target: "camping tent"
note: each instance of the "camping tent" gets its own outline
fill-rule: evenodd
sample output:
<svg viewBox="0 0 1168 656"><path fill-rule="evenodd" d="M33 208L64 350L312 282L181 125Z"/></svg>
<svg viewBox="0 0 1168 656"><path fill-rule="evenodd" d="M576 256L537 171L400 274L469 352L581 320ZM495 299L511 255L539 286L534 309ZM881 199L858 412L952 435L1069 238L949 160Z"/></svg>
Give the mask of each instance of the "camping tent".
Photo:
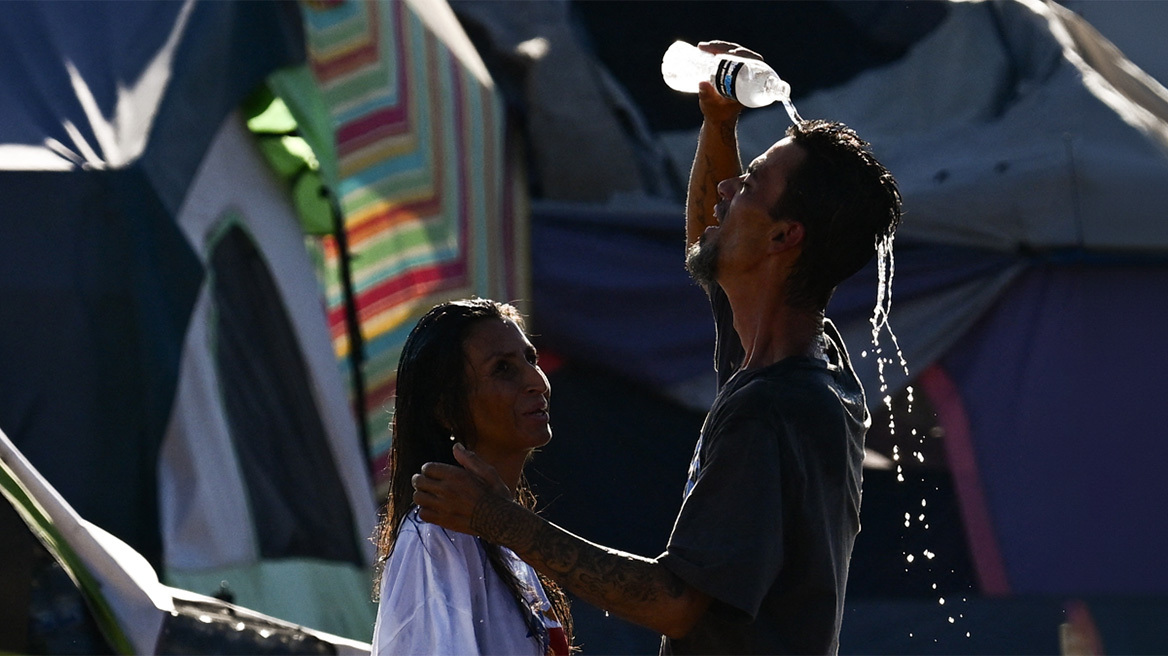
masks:
<svg viewBox="0 0 1168 656"><path fill-rule="evenodd" d="M364 596L371 553L366 540L375 515L366 462L330 344L316 279L288 193L271 173L237 109L275 70L304 61L303 33L296 5L189 2L160 4L16 4L0 18L5 62L0 90L3 120L0 143L0 183L4 187L3 317L0 321L0 421L21 450L83 516L126 542L162 574L212 594L224 579L225 567L249 571L229 581L239 601L262 607L270 601L251 594L274 576L264 568L324 569L333 585ZM367 633L372 611L368 601L349 604L326 619L314 613L343 606L314 595L278 594L270 597L303 600L298 620L359 636Z"/></svg>
<svg viewBox="0 0 1168 656"><path fill-rule="evenodd" d="M369 579L376 508L373 480L384 468L397 351L414 319L440 299L478 294L523 301L527 269L523 177L517 175L506 115L484 66L447 4L440 2L239 3L186 1L179 3L14 4L0 19L4 65L0 80L0 181L6 198L0 251L0 427L83 517L122 539L172 585L232 598L260 612L365 640L374 622Z"/></svg>

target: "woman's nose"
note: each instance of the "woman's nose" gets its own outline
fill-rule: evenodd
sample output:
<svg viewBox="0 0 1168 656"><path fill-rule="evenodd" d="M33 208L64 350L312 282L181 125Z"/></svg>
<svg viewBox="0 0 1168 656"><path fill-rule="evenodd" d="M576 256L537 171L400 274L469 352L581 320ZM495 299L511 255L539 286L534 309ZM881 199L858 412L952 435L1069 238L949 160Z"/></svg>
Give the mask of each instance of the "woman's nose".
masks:
<svg viewBox="0 0 1168 656"><path fill-rule="evenodd" d="M534 392L541 394L545 394L550 392L550 382L541 368L537 365L532 365L529 374L529 389Z"/></svg>

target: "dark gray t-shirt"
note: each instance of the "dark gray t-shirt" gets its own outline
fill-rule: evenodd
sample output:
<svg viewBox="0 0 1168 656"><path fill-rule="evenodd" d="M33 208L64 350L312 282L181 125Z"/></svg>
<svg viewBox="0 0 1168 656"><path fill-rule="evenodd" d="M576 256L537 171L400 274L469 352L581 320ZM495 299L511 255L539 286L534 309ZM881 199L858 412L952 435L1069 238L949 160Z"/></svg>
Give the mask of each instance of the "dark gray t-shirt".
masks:
<svg viewBox="0 0 1168 656"><path fill-rule="evenodd" d="M737 371L743 355L724 293L715 285L710 294L718 330L719 392L703 426L686 487L685 498L661 562L690 585L714 597L710 608L686 638L662 641L662 653L734 654L739 653L836 653L850 554L858 530L863 438L869 420L862 389L852 369L841 338L831 322L825 322L824 344L827 360L796 356L757 370Z"/></svg>

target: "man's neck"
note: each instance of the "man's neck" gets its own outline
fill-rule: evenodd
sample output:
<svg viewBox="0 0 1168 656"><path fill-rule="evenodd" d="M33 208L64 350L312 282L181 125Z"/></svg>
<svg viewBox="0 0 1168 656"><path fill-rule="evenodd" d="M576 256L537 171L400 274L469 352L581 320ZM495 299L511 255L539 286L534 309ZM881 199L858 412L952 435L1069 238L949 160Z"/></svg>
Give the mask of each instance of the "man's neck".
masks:
<svg viewBox="0 0 1168 656"><path fill-rule="evenodd" d="M758 289L744 286L737 288L724 288L734 315L734 327L745 352L741 370L762 368L793 356L823 357L823 312L797 308L786 303L785 295L781 289L760 293Z"/></svg>

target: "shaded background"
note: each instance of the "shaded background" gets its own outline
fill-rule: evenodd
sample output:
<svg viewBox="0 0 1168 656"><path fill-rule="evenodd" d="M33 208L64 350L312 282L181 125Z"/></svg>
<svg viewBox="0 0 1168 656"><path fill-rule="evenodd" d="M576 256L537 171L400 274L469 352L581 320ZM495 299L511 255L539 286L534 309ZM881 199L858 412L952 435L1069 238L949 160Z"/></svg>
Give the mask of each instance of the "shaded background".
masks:
<svg viewBox="0 0 1168 656"><path fill-rule="evenodd" d="M81 514L134 547L171 583L210 595L223 583L241 605L362 640L371 632L367 541L383 485L397 350L416 317L438 300L475 294L513 300L528 315L552 381L555 437L528 472L551 519L592 540L651 557L662 551L679 502L685 469L712 393L712 332L704 297L681 270L683 190L700 118L693 97L672 93L659 80L660 55L674 38L735 40L760 52L789 82L802 115L840 117L866 136L900 181L908 213L898 239L892 327L908 363L886 362L884 392L875 361L894 356L891 332L872 345L873 268L841 287L828 312L844 330L873 408L861 532L855 549L841 649L845 653L1045 653L1074 650L1162 654L1168 575L1161 558L1167 534L1154 512L1168 500L1161 406L1165 353L1168 160L1168 63L1159 33L1168 2L674 2L404 0L392 2L26 4L4 14L0 100L0 184L5 185L0 270L0 426ZM578 603L577 615L585 653L652 653L657 637ZM788 124L781 108L748 111L739 126L744 157L765 149ZM287 104L293 120L255 123L273 97Z"/></svg>

